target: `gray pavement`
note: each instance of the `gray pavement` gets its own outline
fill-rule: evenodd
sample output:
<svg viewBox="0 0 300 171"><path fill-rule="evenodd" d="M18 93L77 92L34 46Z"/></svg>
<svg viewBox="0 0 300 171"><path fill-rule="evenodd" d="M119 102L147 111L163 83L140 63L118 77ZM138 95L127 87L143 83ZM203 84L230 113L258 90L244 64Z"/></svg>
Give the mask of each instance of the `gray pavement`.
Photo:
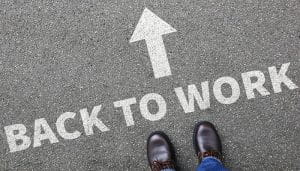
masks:
<svg viewBox="0 0 300 171"><path fill-rule="evenodd" d="M173 1L146 0L58 1L15 1L1 0L0 5L0 134L0 170L149 170L145 150L147 136L154 130L162 130L168 134L175 146L180 167L184 170L194 170L197 162L192 146L192 130L195 123L201 120L207 120L216 124L224 144L225 165L233 170L300 170L300 89L290 90L284 86L281 93L273 93L267 68L273 66L280 68L281 64L291 62L287 75L300 87L300 1L294 0L258 1L260 0L230 1L177 0ZM163 36L172 72L171 76L158 79L154 78L145 42L128 43L145 6L177 30L177 32ZM231 76L241 83L241 96L236 103L228 105L220 104L211 94L211 107L206 110L195 109L195 112L185 114L174 92L174 88L181 87L186 88L190 84L200 85L205 80L212 82L222 76ZM5 133L2 127L14 124L24 124L28 129L27 135L33 137L34 119L45 118L59 139L59 143L51 144L46 140L41 147L32 148L32 144L27 150L10 153ZM90 136L82 135L74 140L64 140L58 136L55 126L56 119L63 113L68 111L77 113L75 121L67 122L67 129L83 131L78 113L81 108L91 108L102 103L100 118L111 130L103 133L95 128L95 134ZM132 106L135 125L127 127L121 110L114 107L112 102L136 96L138 102L146 93L159 93L164 97L168 105L167 115L159 121L148 121L141 116L138 105ZM248 100L242 87L241 73L253 70L262 70L266 76L266 88L272 93L268 96L262 96L256 92L256 98Z"/></svg>

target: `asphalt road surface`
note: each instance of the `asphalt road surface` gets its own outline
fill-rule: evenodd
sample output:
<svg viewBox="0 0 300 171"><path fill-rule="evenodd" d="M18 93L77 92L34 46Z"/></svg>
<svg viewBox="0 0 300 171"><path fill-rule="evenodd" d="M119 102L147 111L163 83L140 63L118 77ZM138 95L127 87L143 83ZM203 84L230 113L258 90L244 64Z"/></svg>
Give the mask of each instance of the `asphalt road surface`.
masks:
<svg viewBox="0 0 300 171"><path fill-rule="evenodd" d="M0 170L149 170L145 149L147 136L154 130L164 130L170 137L176 149L179 164L182 170L194 170L198 163L192 146L192 132L194 124L202 119L215 123L223 141L225 161L225 165L232 170L300 170L300 89L290 89L282 84L282 92L274 94L267 68L275 65L278 70L285 63L291 63L286 74L296 85L300 86L300 0L284 0L262 1L258 0L230 1L177 0L173 1L151 0L133 0L49 1L1 0L0 5L0 153ZM167 56L172 74L161 78L155 78L145 41L128 43L145 8L150 10L174 28L175 32L163 36ZM239 99L234 103L228 105L219 103L211 93L210 108L202 110L195 106L195 112L185 113L174 92L174 88L181 87L186 91L187 85L194 84L200 87L200 83L206 81L212 83L221 76L230 76L237 80L241 90ZM45 118L59 141L51 144L48 140L43 140L41 146L33 148L32 144L26 149L14 152L10 151L4 127L15 124L23 124L27 129L26 135L33 141L34 123L37 118ZM149 93L157 93L163 96L167 104L167 113L162 119L155 121L146 120L140 113L139 102L144 95ZM255 98L247 99L240 74L254 70L262 71L266 77L265 87L271 92L266 97L255 91ZM95 127L93 135L84 135L79 110L85 108L91 111L93 107L102 104L99 117L110 130L103 132ZM63 112L73 112L77 114L75 119L66 121L67 131L79 130L83 135L73 140L65 140L58 135L55 125L56 120ZM131 106L135 125L127 126L121 109L114 107L113 102L136 97L137 103ZM155 112L159 108L151 103L149 108ZM209 87L212 93L211 83Z"/></svg>

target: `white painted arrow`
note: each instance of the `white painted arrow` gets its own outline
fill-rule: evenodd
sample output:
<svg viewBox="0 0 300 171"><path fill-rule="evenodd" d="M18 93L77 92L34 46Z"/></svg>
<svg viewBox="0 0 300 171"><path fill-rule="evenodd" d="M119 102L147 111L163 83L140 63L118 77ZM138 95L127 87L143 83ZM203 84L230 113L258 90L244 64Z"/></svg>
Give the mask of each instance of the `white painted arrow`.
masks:
<svg viewBox="0 0 300 171"><path fill-rule="evenodd" d="M178 31L175 29L156 15L152 12L149 9L145 8L139 21L130 40L130 43L142 40L145 40L150 58L155 78L158 78L171 75L171 71L166 52L163 40L162 35L167 34Z"/></svg>

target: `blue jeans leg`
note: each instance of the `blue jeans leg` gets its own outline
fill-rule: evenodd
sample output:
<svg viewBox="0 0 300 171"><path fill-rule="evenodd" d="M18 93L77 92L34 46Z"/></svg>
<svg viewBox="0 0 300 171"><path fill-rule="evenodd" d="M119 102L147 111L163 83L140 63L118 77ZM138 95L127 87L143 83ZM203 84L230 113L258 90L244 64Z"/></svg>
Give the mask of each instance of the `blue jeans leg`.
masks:
<svg viewBox="0 0 300 171"><path fill-rule="evenodd" d="M229 169L225 168L221 162L221 161L214 157L204 157L202 161L198 166L196 170L197 171L229 171Z"/></svg>

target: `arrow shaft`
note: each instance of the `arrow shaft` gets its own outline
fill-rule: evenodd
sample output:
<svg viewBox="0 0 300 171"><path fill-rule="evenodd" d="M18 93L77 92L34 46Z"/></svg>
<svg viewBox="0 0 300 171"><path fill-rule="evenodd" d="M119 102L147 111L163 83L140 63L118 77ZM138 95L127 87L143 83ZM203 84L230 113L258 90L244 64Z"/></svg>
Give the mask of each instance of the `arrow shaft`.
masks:
<svg viewBox="0 0 300 171"><path fill-rule="evenodd" d="M151 62L155 78L158 78L171 75L171 71L167 56L162 36L156 36L158 37L150 38L146 39L146 41L147 47Z"/></svg>

